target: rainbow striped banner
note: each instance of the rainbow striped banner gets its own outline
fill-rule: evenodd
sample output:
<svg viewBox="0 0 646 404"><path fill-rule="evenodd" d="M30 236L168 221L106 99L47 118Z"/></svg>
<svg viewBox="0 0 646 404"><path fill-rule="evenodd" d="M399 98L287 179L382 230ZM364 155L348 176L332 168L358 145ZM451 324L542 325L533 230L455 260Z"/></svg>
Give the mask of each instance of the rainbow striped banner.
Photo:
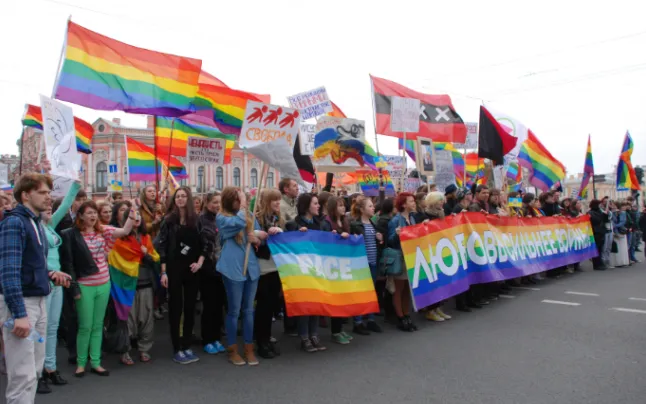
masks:
<svg viewBox="0 0 646 404"><path fill-rule="evenodd" d="M362 192L365 196L379 196L379 171L357 171L357 179ZM385 187L385 195L388 197L395 197L395 191L389 172L382 169L382 174Z"/></svg>
<svg viewBox="0 0 646 404"><path fill-rule="evenodd" d="M347 239L342 239L338 234L317 231L285 232L269 238L268 244L273 259L277 267L282 283L287 312L289 316L321 315L335 317L347 317L379 312L379 308L372 278L367 259L363 236L351 236Z"/></svg>
<svg viewBox="0 0 646 404"><path fill-rule="evenodd" d="M502 217L477 213L464 213L423 224L404 228L400 236L416 310L432 305L468 290L470 285L512 279L583 261L598 256L588 215L575 218L554 217L534 218Z"/></svg>

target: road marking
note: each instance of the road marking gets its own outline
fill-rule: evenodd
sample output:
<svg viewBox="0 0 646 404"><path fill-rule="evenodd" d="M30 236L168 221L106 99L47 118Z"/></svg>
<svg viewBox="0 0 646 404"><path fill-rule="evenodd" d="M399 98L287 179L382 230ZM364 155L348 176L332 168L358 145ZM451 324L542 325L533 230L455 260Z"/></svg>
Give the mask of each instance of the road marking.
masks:
<svg viewBox="0 0 646 404"><path fill-rule="evenodd" d="M516 298L516 296L503 294L500 294L499 296L500 298L511 299Z"/></svg>
<svg viewBox="0 0 646 404"><path fill-rule="evenodd" d="M621 312L633 313L646 314L646 310L642 310L627 308L614 308L610 309L613 310Z"/></svg>
<svg viewBox="0 0 646 404"><path fill-rule="evenodd" d="M646 301L646 298L640 298L630 297L629 300L638 301Z"/></svg>
<svg viewBox="0 0 646 404"><path fill-rule="evenodd" d="M559 304L561 305L578 306L580 305L580 303L564 301L552 300L542 300L542 303Z"/></svg>
<svg viewBox="0 0 646 404"><path fill-rule="evenodd" d="M566 291L565 294L575 295L584 296L588 296L599 297L599 294L593 293L580 292L570 291Z"/></svg>
<svg viewBox="0 0 646 404"><path fill-rule="evenodd" d="M540 291L540 288L536 288L522 287L518 286L520 287L515 287L516 289L527 290L536 291Z"/></svg>

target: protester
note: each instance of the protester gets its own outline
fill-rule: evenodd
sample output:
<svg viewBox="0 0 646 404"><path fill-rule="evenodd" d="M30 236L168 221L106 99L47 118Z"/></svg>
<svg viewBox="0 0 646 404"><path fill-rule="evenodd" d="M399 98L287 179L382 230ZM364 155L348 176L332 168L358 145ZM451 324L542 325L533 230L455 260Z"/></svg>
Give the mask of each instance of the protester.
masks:
<svg viewBox="0 0 646 404"><path fill-rule="evenodd" d="M48 248L46 234L41 223L40 215L49 209L51 202L50 192L53 186L51 178L41 174L24 174L14 186L14 197L19 203L14 209L5 212L5 217L0 224L0 325L13 318L14 324L11 330L4 328L2 335L6 363L7 381L5 395L7 404L34 403L39 376L43 369L46 349L44 344L32 341L27 339L32 329L42 336L46 335L47 321L46 297L51 293L50 280L57 286L69 287L69 277L60 272L48 272L47 259Z"/></svg>
<svg viewBox="0 0 646 404"><path fill-rule="evenodd" d="M293 179L284 176L279 183L278 188L282 196L281 203L281 217L286 221L291 221L295 219L298 214L296 206L296 199L298 196L299 190L297 182Z"/></svg>
<svg viewBox="0 0 646 404"><path fill-rule="evenodd" d="M614 234L613 241L613 245L611 248L610 261L611 267L622 267L630 265L630 262L628 250L628 237L627 239L628 230L626 226L627 222L627 218L626 211L629 205L624 202L619 202L615 205L611 204L611 209L613 209L614 219L613 228Z"/></svg>
<svg viewBox="0 0 646 404"><path fill-rule="evenodd" d="M139 199L139 207L140 213L146 225L147 234L148 234L154 239L159 232L161 223L164 217L161 205L156 200L156 188L152 185L147 186L141 191Z"/></svg>
<svg viewBox="0 0 646 404"><path fill-rule="evenodd" d="M198 228L205 253L204 265L199 272L200 292L203 309L201 317L201 329L203 350L208 354L214 354L227 352L221 341L221 329L223 325L223 312L226 302L226 296L222 276L216 271L216 264L220 256L221 248L219 238L219 233L216 223L216 217L221 207L221 196L219 192L205 195L205 205L198 222Z"/></svg>
<svg viewBox="0 0 646 404"><path fill-rule="evenodd" d="M123 201L123 194L120 192L113 192L110 198L113 204Z"/></svg>
<svg viewBox="0 0 646 404"><path fill-rule="evenodd" d="M476 186L475 193L475 200L479 205L481 210L489 214L489 188L485 185L481 184Z"/></svg>
<svg viewBox="0 0 646 404"><path fill-rule="evenodd" d="M261 274L256 293L256 309L254 321L254 327L259 356L266 359L272 359L280 354L277 343L272 341L271 332L274 310L279 304L279 298L281 291L281 283L275 263L271 257L271 253L267 244L263 242L255 251ZM282 232L285 224L280 212L281 194L277 189L266 189L261 192L256 218L261 229L269 234L277 234Z"/></svg>
<svg viewBox="0 0 646 404"><path fill-rule="evenodd" d="M388 229L389 223L392 218L394 209L394 200L391 198L386 198L381 203L378 214L375 218L375 225L378 233L382 234L383 241L380 247L382 251L386 247L386 243L388 236ZM386 313L387 318L396 318L395 310L392 296L385 297L387 293L386 286L387 279L379 274L376 283L376 290L380 308Z"/></svg>
<svg viewBox="0 0 646 404"><path fill-rule="evenodd" d="M468 211L468 207L472 202L472 194L468 189L464 188L465 189L460 189L455 192L455 200L456 204L453 209L450 213L455 214L463 213ZM445 205L445 215L446 213L446 203Z"/></svg>
<svg viewBox="0 0 646 404"><path fill-rule="evenodd" d="M112 217L112 204L106 201L102 201L97 204L97 206L99 210L99 223L104 226L109 225Z"/></svg>
<svg viewBox="0 0 646 404"><path fill-rule="evenodd" d="M132 206L131 202L122 200L115 203L112 207L112 215L110 220L109 225L115 227L121 227L121 220L125 212L129 210Z"/></svg>
<svg viewBox="0 0 646 404"><path fill-rule="evenodd" d="M78 332L76 341L77 349L77 367L75 377L84 377L89 352L91 372L101 376L109 376L109 371L101 366L101 349L103 334L104 319L110 294L110 276L106 256L111 250L115 240L129 234L137 217L133 212L122 229L101 225L98 218L98 208L95 202L90 200L85 202L79 207L76 217L74 227L64 230L61 234L63 241L61 249L61 267L64 272L70 275L76 283L73 289L73 295L76 302L76 308L78 315Z"/></svg>
<svg viewBox="0 0 646 404"><path fill-rule="evenodd" d="M202 199L198 196L195 196L193 200L196 215L198 215L199 216L201 212L203 207L203 203Z"/></svg>
<svg viewBox="0 0 646 404"><path fill-rule="evenodd" d="M11 197L3 193L0 193L0 221L2 220L4 216L4 212L8 212L9 211L13 208L12 203Z"/></svg>
<svg viewBox="0 0 646 404"><path fill-rule="evenodd" d="M611 208L612 203L608 197L604 197L600 206L601 210L608 214L609 219L606 223L606 232L605 236L603 252L602 256L602 260L605 266L609 268L614 268L610 263L610 255L614 239L614 224L615 218L614 213Z"/></svg>
<svg viewBox="0 0 646 404"><path fill-rule="evenodd" d="M417 207L413 194L406 192L402 192L396 197L395 206L398 213L393 217L389 223L388 230L388 247L401 251L401 245L399 237L402 228L416 224L413 215ZM417 327L410 318L411 304L412 297L406 269L404 269L401 274L393 277L394 283L393 302L398 320L398 328L403 331L416 331Z"/></svg>
<svg viewBox="0 0 646 404"><path fill-rule="evenodd" d="M222 208L216 219L217 227L219 231L222 243L221 257L217 264L217 269L222 275L227 296L228 310L225 323L227 335L227 349L230 363L238 366L246 364L254 366L259 364L254 352L253 340L254 312L254 301L260 275L260 268L255 254L249 252L248 242L257 247L266 240L268 233L261 230L257 221L246 212L247 202L246 195L239 188L227 187L222 191ZM242 327L244 343L244 359L239 355L237 345L238 318L242 312Z"/></svg>
<svg viewBox="0 0 646 404"><path fill-rule="evenodd" d="M628 197L624 203L625 208L626 220L627 238L629 257L631 263L635 263L639 262L635 256L636 245L634 242L635 235L639 229L637 216L637 212L633 210L634 202L634 198Z"/></svg>
<svg viewBox="0 0 646 404"><path fill-rule="evenodd" d="M170 201L168 212L163 220L159 233L158 248L161 264L161 284L169 292L169 315L171 339L174 353L173 360L177 363L184 365L200 361L191 349L192 336L199 283L198 271L202 268L206 254L198 230L198 220L194 210L194 205L190 188L183 186L177 189ZM183 313L183 319L182 336L180 341L180 325Z"/></svg>
<svg viewBox="0 0 646 404"><path fill-rule="evenodd" d="M450 215L455 209L458 203L457 199L458 187L454 184L449 184L445 189L445 194L446 202L443 208L446 216Z"/></svg>
<svg viewBox="0 0 646 404"><path fill-rule="evenodd" d="M317 196L309 193L299 195L297 202L297 215L295 219L286 224L286 231L298 231L305 232L309 230L332 231L327 221L319 219L320 206ZM318 334L319 316L300 316L298 320L299 335L301 339L301 349L306 352L311 353L319 351L324 351L327 349L321 342Z"/></svg>
<svg viewBox="0 0 646 404"><path fill-rule="evenodd" d="M603 270L608 269L602 259L602 253L604 249L606 225L609 220L609 214L601 210L600 205L600 201L595 199L591 201L589 205L590 209L589 215L594 238L599 255L592 259L594 270Z"/></svg>

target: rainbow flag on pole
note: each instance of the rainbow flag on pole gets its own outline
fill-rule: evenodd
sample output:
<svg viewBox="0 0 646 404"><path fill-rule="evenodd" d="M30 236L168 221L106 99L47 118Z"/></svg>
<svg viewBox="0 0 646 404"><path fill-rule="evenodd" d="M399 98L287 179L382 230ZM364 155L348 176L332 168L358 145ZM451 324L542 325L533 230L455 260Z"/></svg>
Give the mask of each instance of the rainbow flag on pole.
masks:
<svg viewBox="0 0 646 404"><path fill-rule="evenodd" d="M82 153L88 154L92 153L91 144L94 132L94 129L91 124L79 118L74 117L75 131L77 150ZM23 126L32 127L41 130L43 129L42 116L42 112L40 107L28 104L27 103L22 122Z"/></svg>
<svg viewBox="0 0 646 404"><path fill-rule="evenodd" d="M68 21L63 64L56 81L55 98L97 110L120 110L131 113L148 114L163 116L179 116L195 111L194 99L197 93L202 61L135 47L102 35Z"/></svg>
<svg viewBox="0 0 646 404"><path fill-rule="evenodd" d="M578 198L585 198L587 195L587 188L590 180L594 175L594 168L592 152L591 147L591 140L589 135L584 166L582 182L579 189Z"/></svg>
<svg viewBox="0 0 646 404"><path fill-rule="evenodd" d="M632 139L629 133L627 131L617 167L617 190L640 190L640 186L634 169L632 165L631 158L634 147Z"/></svg>
<svg viewBox="0 0 646 404"><path fill-rule="evenodd" d="M335 317L347 317L379 312L377 299L367 259L363 236L351 236L347 239L342 239L339 235L328 232L314 231L302 232L285 232L269 238L268 245L280 276L288 315L295 316L321 315Z"/></svg>
<svg viewBox="0 0 646 404"><path fill-rule="evenodd" d="M518 157L519 165L529 170L529 180L531 184L542 191L547 192L557 183L565 177L565 168L541 143L531 130L528 130L528 137L522 145Z"/></svg>
<svg viewBox="0 0 646 404"><path fill-rule="evenodd" d="M158 175L163 175L163 165L170 166L170 170L174 174L176 178L187 178L188 176L182 163L177 159L173 157L165 158L158 156L157 175L155 171L155 156L154 149L125 135L128 163L128 173L130 181L155 181L159 178Z"/></svg>

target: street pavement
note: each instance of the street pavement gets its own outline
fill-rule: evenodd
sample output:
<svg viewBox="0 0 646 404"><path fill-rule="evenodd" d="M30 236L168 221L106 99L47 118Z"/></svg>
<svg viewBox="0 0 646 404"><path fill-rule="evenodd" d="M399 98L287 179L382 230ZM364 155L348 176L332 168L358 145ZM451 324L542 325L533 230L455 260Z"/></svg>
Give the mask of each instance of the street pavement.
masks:
<svg viewBox="0 0 646 404"><path fill-rule="evenodd" d="M343 347L329 342L329 329L320 330L328 345L328 351L309 354L298 351L298 339L282 335L282 323L276 322L275 334L281 341L283 356L272 360L262 360L258 367L235 367L227 363L224 355L210 356L200 354L201 362L185 366L173 363L166 322L156 322L158 340L152 352L154 362L127 367L117 364L117 356L108 356L102 363L113 373L107 379L88 373L83 380L72 377L73 367L66 364L66 354L60 349L59 368L71 384L61 387L53 386L53 394L37 397L37 404L84 403L88 404L175 403L336 403L380 403L585 404L644 404L646 400L646 264L603 271L592 271L586 262L583 272L544 282L529 289L517 289L483 309L469 313L456 313L452 302L446 305L453 319L443 323L430 323L419 317L420 330L415 333L402 333L389 324L381 335L356 336L352 344Z"/></svg>

